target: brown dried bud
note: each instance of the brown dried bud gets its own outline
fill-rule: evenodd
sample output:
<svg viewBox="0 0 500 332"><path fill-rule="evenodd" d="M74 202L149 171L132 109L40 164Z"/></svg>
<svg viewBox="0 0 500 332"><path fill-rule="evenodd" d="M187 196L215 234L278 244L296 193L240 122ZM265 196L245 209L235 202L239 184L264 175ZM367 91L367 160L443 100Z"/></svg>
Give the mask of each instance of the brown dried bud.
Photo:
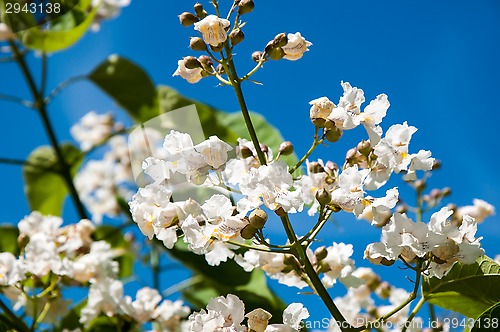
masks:
<svg viewBox="0 0 500 332"><path fill-rule="evenodd" d="M286 141L282 143L281 144L279 147L279 153L282 155L289 155L293 153L294 149L294 148L291 142L290 141Z"/></svg>
<svg viewBox="0 0 500 332"><path fill-rule="evenodd" d="M190 40L190 44L189 46L192 50L197 51L205 51L207 50L207 46L201 37L191 37Z"/></svg>
<svg viewBox="0 0 500 332"><path fill-rule="evenodd" d="M210 45L210 48L213 52L218 53L222 51L223 49L223 43L220 43L220 44L216 46Z"/></svg>
<svg viewBox="0 0 500 332"><path fill-rule="evenodd" d="M238 6L238 13L239 15L243 15L252 12L254 9L255 5L253 0L240 0Z"/></svg>
<svg viewBox="0 0 500 332"><path fill-rule="evenodd" d="M285 54L284 50L280 47L274 47L276 48L271 48L267 54L268 54L270 59L275 60L281 60L285 55Z"/></svg>
<svg viewBox="0 0 500 332"><path fill-rule="evenodd" d="M202 4L198 3L197 2L194 6L194 10L197 16L201 19L205 18L208 14L204 9Z"/></svg>
<svg viewBox="0 0 500 332"><path fill-rule="evenodd" d="M183 58L184 62L184 66L188 69L192 69L201 68L202 66L202 65L198 59L194 57L190 56Z"/></svg>
<svg viewBox="0 0 500 332"><path fill-rule="evenodd" d="M288 41L287 35L285 33L281 33L276 36L275 37L273 41L273 47L275 48L279 48L283 47L287 45Z"/></svg>
<svg viewBox="0 0 500 332"><path fill-rule="evenodd" d="M249 216L250 224L253 227L257 229L261 229L264 227L268 217L267 213L263 210L259 208L257 208L251 212Z"/></svg>
<svg viewBox="0 0 500 332"><path fill-rule="evenodd" d="M330 142L337 142L341 137L343 133L343 130L337 127L334 127L330 129L325 129L325 138Z"/></svg>
<svg viewBox="0 0 500 332"><path fill-rule="evenodd" d="M242 238L247 239L252 239L257 232L258 230L253 227L250 225L246 225L240 232Z"/></svg>
<svg viewBox="0 0 500 332"><path fill-rule="evenodd" d="M432 166L432 170L437 170L441 168L442 166L442 162L439 160L435 159L433 164Z"/></svg>
<svg viewBox="0 0 500 332"><path fill-rule="evenodd" d="M329 191L324 189L321 189L317 191L315 196L317 200L321 205L322 206L329 204L331 200L331 195Z"/></svg>
<svg viewBox="0 0 500 332"><path fill-rule="evenodd" d="M238 44L244 40L245 36L242 30L238 28L234 30L229 34L229 38L230 40L232 45L234 46Z"/></svg>
<svg viewBox="0 0 500 332"><path fill-rule="evenodd" d="M318 173L325 172L325 170L322 165L317 162L312 162L308 164L309 171L312 173Z"/></svg>
<svg viewBox="0 0 500 332"><path fill-rule="evenodd" d="M362 155L367 156L369 155L372 150L372 148L370 142L362 140L357 146L357 149Z"/></svg>
<svg viewBox="0 0 500 332"><path fill-rule="evenodd" d="M204 55L198 58L199 62L207 69L211 69L211 68L213 65L212 59L208 56Z"/></svg>
<svg viewBox="0 0 500 332"><path fill-rule="evenodd" d="M189 12L185 12L178 16L181 24L186 27L188 27L190 26L199 20L195 15Z"/></svg>
<svg viewBox="0 0 500 332"><path fill-rule="evenodd" d="M252 60L257 63L261 61L264 57L264 53L261 51L256 51L252 53Z"/></svg>
<svg viewBox="0 0 500 332"><path fill-rule="evenodd" d="M328 253L328 252L325 246L320 246L322 247L318 247L314 252L314 254L317 260L320 261L326 258Z"/></svg>
<svg viewBox="0 0 500 332"><path fill-rule="evenodd" d="M241 157L244 158L253 157L253 153L252 151L249 147L245 146L241 146L240 149Z"/></svg>

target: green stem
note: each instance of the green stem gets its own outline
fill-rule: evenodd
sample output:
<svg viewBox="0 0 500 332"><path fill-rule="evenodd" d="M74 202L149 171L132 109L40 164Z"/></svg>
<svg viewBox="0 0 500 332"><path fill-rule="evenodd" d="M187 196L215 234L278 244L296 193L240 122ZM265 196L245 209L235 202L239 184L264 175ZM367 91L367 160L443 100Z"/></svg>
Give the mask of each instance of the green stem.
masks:
<svg viewBox="0 0 500 332"><path fill-rule="evenodd" d="M241 248L253 250L270 253L278 253L283 254L290 253L290 251L285 249L277 249L279 248L273 249L266 248L251 246L253 245L249 245L242 243L231 241L225 241L229 244L241 247Z"/></svg>
<svg viewBox="0 0 500 332"><path fill-rule="evenodd" d="M44 101L47 105L49 103L66 88L76 82L79 81L83 80L87 78L88 77L84 75L80 75L78 76L72 77L66 80L61 83L48 94Z"/></svg>
<svg viewBox="0 0 500 332"><path fill-rule="evenodd" d="M289 171L290 174L293 174L297 168L299 168L312 153L318 145L320 145L323 141L323 139L319 140L318 139L318 131L320 130L316 126L314 139L313 143L310 148L306 153L299 161L296 165L292 167Z"/></svg>
<svg viewBox="0 0 500 332"><path fill-rule="evenodd" d="M19 104L27 108L33 109L34 107L33 103L31 102L18 97L8 95L0 94L0 100L2 100Z"/></svg>
<svg viewBox="0 0 500 332"><path fill-rule="evenodd" d="M262 166L267 164L266 158L262 150L253 125L246 103L241 86L241 80L238 76L232 57L231 51L227 40L224 44L224 46L226 53L226 57L223 62L226 62L228 68L227 73L229 79L237 96L238 101L244 118L245 123L249 132L251 139L257 152L258 158Z"/></svg>
<svg viewBox="0 0 500 332"><path fill-rule="evenodd" d="M321 298L336 321L341 330L344 332L356 331L345 318L337 307L317 274L308 257L304 248L298 240L296 236L287 214L280 217L290 242L294 245L293 247L294 253L299 260L303 265L304 270L308 277L315 291Z"/></svg>
<svg viewBox="0 0 500 332"><path fill-rule="evenodd" d="M47 133L51 144L56 154L61 170L61 175L65 181L79 215L81 219L89 219L72 180L72 176L70 171L70 167L67 163L60 148L55 132L47 113L46 104L43 97L38 91L32 75L23 56L13 41L9 41L15 57L25 77L31 92L35 101L35 105L40 115L42 122Z"/></svg>
<svg viewBox="0 0 500 332"><path fill-rule="evenodd" d="M27 332L30 330L29 329L23 321L18 317L5 305L1 299L0 300L0 307L4 313L8 316L14 326L22 332Z"/></svg>
<svg viewBox="0 0 500 332"><path fill-rule="evenodd" d="M435 328L433 322L437 322L437 316L436 318L435 308L433 304L429 302L428 303L429 309L429 313L431 321L432 331L434 332L438 332L439 330L436 326Z"/></svg>
<svg viewBox="0 0 500 332"><path fill-rule="evenodd" d="M417 304L405 323L404 328L403 326L402 332L405 332L410 326L413 319L424 304L425 304L426 300L424 297L422 297Z"/></svg>

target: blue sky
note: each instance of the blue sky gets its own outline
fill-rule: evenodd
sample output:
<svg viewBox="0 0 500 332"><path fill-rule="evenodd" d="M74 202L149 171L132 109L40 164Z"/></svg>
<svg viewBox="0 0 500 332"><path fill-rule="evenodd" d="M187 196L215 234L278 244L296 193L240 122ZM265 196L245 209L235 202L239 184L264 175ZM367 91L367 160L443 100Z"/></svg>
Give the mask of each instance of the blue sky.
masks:
<svg viewBox="0 0 500 332"><path fill-rule="evenodd" d="M336 102L341 94L340 80L364 89L368 101L380 93L388 94L391 106L382 125L385 130L392 124L406 122L419 128L410 145L411 150L430 149L435 157L443 161L443 168L431 178L430 187L452 187L454 193L449 200L461 205L471 204L473 198L480 198L500 207L500 178L496 167L500 161L498 144L499 107L495 96L500 87L500 4L497 0L469 1L339 1L256 1L256 11L244 17L249 22L245 28L246 39L236 50L236 59L240 74L254 66L249 57L253 51L262 49L278 32L299 32L314 44L302 60L294 62L284 61L268 63L253 77L265 85L245 84L244 89L250 109L262 114L281 131L284 137L293 142L299 154L308 150L314 130L308 119L309 101L324 95ZM216 86L217 82L209 78L193 86L172 74L180 57L194 54L188 47L188 37L196 35L191 28L184 28L178 22L177 15L192 8L189 1L132 0L132 4L115 20L103 23L100 33L88 33L79 43L68 50L50 56L49 89L70 76L87 73L110 54L116 53L129 58L144 67L156 83L172 86L186 95L230 112L240 109L231 88ZM0 102L3 127L0 133L0 157L24 159L34 147L48 142L36 113L11 104ZM85 81L69 88L50 105L50 115L56 125L59 139L70 140L69 126L88 111L123 113L111 100ZM342 214L336 224L328 225L323 234L324 243L344 241L354 243L357 265L368 266L362 259L362 253L367 243L379 240L380 231L369 227L366 223ZM0 165L3 180L0 195L0 222L16 222L29 212L23 194L21 171L17 166ZM0 69L0 92L28 97L28 91L16 66L1 64ZM355 145L366 134L361 130L347 133L340 143L321 148L313 157L341 161L347 149ZM498 242L500 238L499 217L492 217L479 227L479 234L484 236L483 245L490 257L500 253ZM297 296L295 291L272 284L289 301L304 301L317 318L325 317L326 311L314 296ZM402 277L393 281L400 286L410 290L411 285ZM38 71L39 60L31 55L30 64ZM392 269L383 268L376 271L389 278ZM343 287L336 287L333 294L343 294ZM66 218L74 222L75 215L68 211Z"/></svg>

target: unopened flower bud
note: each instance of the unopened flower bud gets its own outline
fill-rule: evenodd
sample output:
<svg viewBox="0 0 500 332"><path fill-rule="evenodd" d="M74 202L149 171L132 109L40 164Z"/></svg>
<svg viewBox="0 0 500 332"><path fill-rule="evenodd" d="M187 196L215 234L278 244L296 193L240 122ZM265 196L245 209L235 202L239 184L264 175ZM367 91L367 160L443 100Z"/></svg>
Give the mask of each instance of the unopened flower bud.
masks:
<svg viewBox="0 0 500 332"><path fill-rule="evenodd" d="M283 47L287 45L288 41L287 35L284 33L279 33L273 40L273 47L279 47L279 48Z"/></svg>
<svg viewBox="0 0 500 332"><path fill-rule="evenodd" d="M190 40L190 44L189 46L192 50L197 51L205 51L207 50L207 46L201 37L191 37Z"/></svg>
<svg viewBox="0 0 500 332"><path fill-rule="evenodd" d="M238 6L238 13L239 15L243 15L249 13L254 10L255 5L253 0L240 0Z"/></svg>
<svg viewBox="0 0 500 332"><path fill-rule="evenodd" d="M300 265L296 258L292 255L285 255L283 261L285 265L293 267L298 269L300 266Z"/></svg>
<svg viewBox="0 0 500 332"><path fill-rule="evenodd" d="M279 147L279 153L282 155L289 155L293 153L294 149L294 148L291 142L287 141L286 141L282 143L281 144Z"/></svg>
<svg viewBox="0 0 500 332"><path fill-rule="evenodd" d="M205 18L208 14L204 9L202 4L198 3L197 2L194 6L194 10L197 16L201 19Z"/></svg>
<svg viewBox="0 0 500 332"><path fill-rule="evenodd" d="M221 43L216 46L210 45L210 48L213 52L218 53L222 51L223 49L223 43Z"/></svg>
<svg viewBox="0 0 500 332"><path fill-rule="evenodd" d="M437 170L441 168L442 164L443 163L439 160L435 159L432 166L432 170Z"/></svg>
<svg viewBox="0 0 500 332"><path fill-rule="evenodd" d="M268 312L263 309L259 308L252 311L245 315L248 319L248 327L251 331L260 332L264 332L268 325L268 323L269 319L273 316Z"/></svg>
<svg viewBox="0 0 500 332"><path fill-rule="evenodd" d="M285 53L281 47L273 47L275 48L271 48L267 54L268 54L270 59L274 60L278 60L282 59L285 55Z"/></svg>
<svg viewBox="0 0 500 332"><path fill-rule="evenodd" d="M242 30L238 28L234 30L229 34L229 38L230 40L232 45L234 46L238 44L244 40L245 36Z"/></svg>
<svg viewBox="0 0 500 332"><path fill-rule="evenodd" d="M323 167L320 163L316 162L310 162L308 165L309 172L314 173L318 173L325 172L324 168Z"/></svg>
<svg viewBox="0 0 500 332"><path fill-rule="evenodd" d="M249 214L250 225L256 229L261 229L264 227L268 217L267 213L263 210L259 208L258 208L254 210Z"/></svg>
<svg viewBox="0 0 500 332"><path fill-rule="evenodd" d="M322 206L329 204L331 200L331 195L329 191L323 188L317 191L315 196L317 200L321 205Z"/></svg>
<svg viewBox="0 0 500 332"><path fill-rule="evenodd" d="M442 189L441 192L441 193L443 197L447 197L447 196L451 195L452 191L451 188L447 187L446 187Z"/></svg>
<svg viewBox="0 0 500 332"><path fill-rule="evenodd" d="M20 250L23 250L27 244L28 244L30 240L28 236L26 234L22 234L22 233L18 236L17 240L18 246Z"/></svg>
<svg viewBox="0 0 500 332"><path fill-rule="evenodd" d="M372 149L370 142L362 140L357 146L357 149L362 155L367 156L368 156Z"/></svg>
<svg viewBox="0 0 500 332"><path fill-rule="evenodd" d="M219 64L216 68L217 73L222 74L226 71L225 70L222 64Z"/></svg>
<svg viewBox="0 0 500 332"><path fill-rule="evenodd" d="M186 27L188 27L197 22L198 22L198 18L193 14L189 12L185 12L178 16L181 24Z"/></svg>
<svg viewBox="0 0 500 332"><path fill-rule="evenodd" d="M188 69L192 69L201 68L202 66L198 59L194 57L190 56L184 58L184 66Z"/></svg>
<svg viewBox="0 0 500 332"><path fill-rule="evenodd" d="M408 207L404 204L402 204L397 206L395 211L398 213L403 214L407 212L408 211Z"/></svg>
<svg viewBox="0 0 500 332"><path fill-rule="evenodd" d="M241 146L240 149L240 153L242 158L246 158L254 156L252 151L249 147L245 146Z"/></svg>
<svg viewBox="0 0 500 332"><path fill-rule="evenodd" d="M379 297L383 299L385 299L389 298L392 289L391 285L387 282L382 282L376 290L376 292Z"/></svg>
<svg viewBox="0 0 500 332"><path fill-rule="evenodd" d="M253 227L250 225L246 225L240 232L242 238L247 239L252 239L257 232L258 230Z"/></svg>
<svg viewBox="0 0 500 332"><path fill-rule="evenodd" d="M321 127L319 128L327 127L327 121L328 123L328 128L332 128L335 124L327 119L331 113L335 106L336 105L326 97L321 97L308 102L311 106L310 111L310 118L313 123L316 127Z"/></svg>
<svg viewBox="0 0 500 332"><path fill-rule="evenodd" d="M422 180L418 180L414 182L414 186L416 190L422 192L426 187L426 182Z"/></svg>
<svg viewBox="0 0 500 332"><path fill-rule="evenodd" d="M256 51L252 53L252 60L257 63L261 61L264 57L264 53L261 51Z"/></svg>
<svg viewBox="0 0 500 332"><path fill-rule="evenodd" d="M198 58L198 60L206 69L210 69L213 65L212 59L208 56L204 55Z"/></svg>
<svg viewBox="0 0 500 332"><path fill-rule="evenodd" d="M334 127L330 129L325 129L325 138L330 142L337 142L341 137L343 133L343 130L337 127Z"/></svg>
<svg viewBox="0 0 500 332"><path fill-rule="evenodd" d="M267 153L268 153L269 149L268 146L262 143L260 143L260 147L262 152Z"/></svg>
<svg viewBox="0 0 500 332"><path fill-rule="evenodd" d="M323 260L327 257L328 253L328 252L325 246L322 246L318 248L314 251L314 254L317 260L319 261Z"/></svg>

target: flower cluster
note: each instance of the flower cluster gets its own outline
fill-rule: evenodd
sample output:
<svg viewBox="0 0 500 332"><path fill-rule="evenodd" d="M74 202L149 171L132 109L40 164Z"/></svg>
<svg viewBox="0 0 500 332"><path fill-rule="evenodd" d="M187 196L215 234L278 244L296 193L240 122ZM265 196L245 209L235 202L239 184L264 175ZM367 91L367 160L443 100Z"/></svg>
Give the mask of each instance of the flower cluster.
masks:
<svg viewBox="0 0 500 332"><path fill-rule="evenodd" d="M404 214L396 213L382 230L382 242L370 244L365 251L365 256L373 263L389 264L401 258L408 262L412 262L418 259L430 259L429 263L426 269L430 275L441 278L449 271L455 262L460 262L464 264L473 264L476 259L484 254L484 250L480 246L481 237L476 239L477 223L471 216L464 215L460 226L455 225L449 218L454 212L445 207L432 215L429 223L415 222Z"/></svg>
<svg viewBox="0 0 500 332"><path fill-rule="evenodd" d="M309 311L299 303L292 303L283 312L283 324L269 324L272 315L263 309L255 309L245 315L245 305L236 295L228 294L226 298L222 296L211 299L206 308L208 310L203 310L194 313L189 316L189 321L187 330L190 332L215 331L239 331L243 332L248 330L258 332L294 332L300 330L304 319L309 318ZM247 320L247 326L242 324L246 316Z"/></svg>
<svg viewBox="0 0 500 332"><path fill-rule="evenodd" d="M42 322L55 323L68 311L71 301L65 299L61 296L61 290L64 286L89 285L89 292L86 306L82 308L80 322L87 325L102 314L110 317L120 315L131 317L141 324L153 320L169 331L174 331L179 324L182 317L187 317L189 309L180 302L163 301L158 291L146 287L139 290L134 301L123 293L123 284L118 278L119 265L115 259L122 254L112 248L107 241L93 241L94 225L90 220L82 220L76 224L62 226L62 219L54 216L44 216L37 212L33 212L18 223L19 241L22 245L22 253L18 258L8 252L0 252L0 291L13 302L13 308L18 311L22 306L27 314L33 316L35 309L38 318L44 306L49 305ZM42 290L38 295L33 295L37 287ZM35 290L29 292L34 280ZM53 294L59 294L54 301ZM35 301L38 305L34 306Z"/></svg>

